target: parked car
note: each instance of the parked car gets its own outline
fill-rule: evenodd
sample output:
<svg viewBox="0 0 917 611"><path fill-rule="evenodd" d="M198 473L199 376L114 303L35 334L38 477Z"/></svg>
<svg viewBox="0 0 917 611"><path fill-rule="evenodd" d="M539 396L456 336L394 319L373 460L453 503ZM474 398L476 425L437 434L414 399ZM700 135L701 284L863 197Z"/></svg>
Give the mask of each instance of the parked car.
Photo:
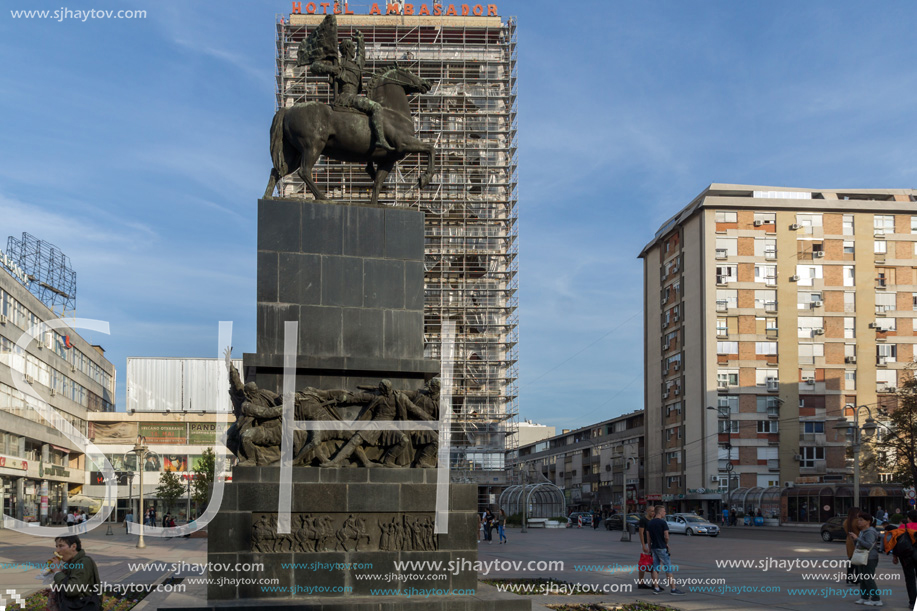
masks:
<svg viewBox="0 0 917 611"><path fill-rule="evenodd" d="M719 527L705 519L694 514L677 514L667 515L666 519L670 532L674 534L685 534L686 536L699 535L707 535L713 537L719 536Z"/></svg>
<svg viewBox="0 0 917 611"><path fill-rule="evenodd" d="M582 516L582 523L584 527L592 525L592 514L588 512L573 512L568 516L568 520L567 525L568 528L577 526L579 517Z"/></svg>
<svg viewBox="0 0 917 611"><path fill-rule="evenodd" d="M623 530L624 526L623 526L625 517L624 514L617 514L606 517L604 521L607 530ZM633 524L636 533L640 518L638 514L630 513L632 514L626 514L626 520L627 524Z"/></svg>
<svg viewBox="0 0 917 611"><path fill-rule="evenodd" d="M846 540L847 536L843 526L846 517L840 516L836 516L828 519L821 527L821 537L826 543L836 539Z"/></svg>

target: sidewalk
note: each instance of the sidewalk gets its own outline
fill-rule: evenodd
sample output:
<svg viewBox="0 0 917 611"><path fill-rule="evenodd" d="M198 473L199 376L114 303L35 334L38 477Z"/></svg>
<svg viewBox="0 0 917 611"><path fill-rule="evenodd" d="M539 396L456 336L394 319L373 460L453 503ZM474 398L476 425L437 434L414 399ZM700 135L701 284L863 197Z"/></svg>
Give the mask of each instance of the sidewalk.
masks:
<svg viewBox="0 0 917 611"><path fill-rule="evenodd" d="M131 570L127 564L149 562L178 563L206 563L207 540L203 538L179 538L165 539L146 536L144 540L146 545L145 550L136 548L138 536L125 534L123 526L113 524L112 535L106 535L107 525L80 536L84 551L97 563L102 582L152 584L167 577L172 572L167 570ZM38 537L0 528L0 563L43 563L53 556L54 538ZM40 569L23 567L0 569L0 591L11 589L24 596L47 587L47 582L37 579ZM147 606L153 610L157 606Z"/></svg>

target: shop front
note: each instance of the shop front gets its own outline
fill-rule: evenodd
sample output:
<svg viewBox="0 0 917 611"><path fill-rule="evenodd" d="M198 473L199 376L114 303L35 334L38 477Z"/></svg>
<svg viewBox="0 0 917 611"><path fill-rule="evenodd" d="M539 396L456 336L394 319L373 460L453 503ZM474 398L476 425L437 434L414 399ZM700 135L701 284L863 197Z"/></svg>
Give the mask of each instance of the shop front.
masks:
<svg viewBox="0 0 917 611"><path fill-rule="evenodd" d="M854 488L852 484L805 484L782 489L780 501L781 507L781 523L794 524L820 524L835 516L846 516L849 510L855 506L862 510L874 515L880 507L891 513L896 509L905 509L909 507L903 486L892 484L860 484L859 500L854 499Z"/></svg>

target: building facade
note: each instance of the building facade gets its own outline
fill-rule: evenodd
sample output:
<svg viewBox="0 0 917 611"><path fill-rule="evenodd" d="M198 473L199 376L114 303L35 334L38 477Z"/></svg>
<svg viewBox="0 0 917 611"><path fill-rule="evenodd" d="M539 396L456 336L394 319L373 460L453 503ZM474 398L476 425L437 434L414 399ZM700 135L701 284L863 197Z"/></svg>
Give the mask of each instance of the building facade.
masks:
<svg viewBox="0 0 917 611"><path fill-rule="evenodd" d="M3 513L24 521L44 522L58 510L67 509L68 497L80 492L85 479L85 452L42 418L26 402L26 397L14 386L13 367L23 372L26 382L45 399L57 414L85 436L89 414L114 411L116 375L114 366L105 358L102 347L92 345L71 329L51 329L43 324L58 317L4 266L0 264L0 484ZM38 337L23 350L16 345L25 332L39 326Z"/></svg>
<svg viewBox="0 0 917 611"><path fill-rule="evenodd" d="M713 184L662 226L640 254L644 264L646 452L648 492L688 509L718 510L723 493L773 490L802 483L844 482L849 476L846 432L834 427L853 416L852 405L891 407L895 401L893 393L907 363L914 359L914 318L917 305L917 194L912 190L818 190Z"/></svg>
<svg viewBox="0 0 917 611"><path fill-rule="evenodd" d="M509 468L515 471L520 481L528 484L547 481L562 489L568 510L632 511L646 504L644 480L644 415L641 410L524 445L508 452Z"/></svg>
<svg viewBox="0 0 917 611"><path fill-rule="evenodd" d="M477 16L447 16L445 7L442 16L405 15L407 4L382 5L382 14L339 14L337 19L340 38L351 38L357 29L364 33L368 76L375 68L394 61L433 83L433 90L410 100L417 136L436 146L435 176L427 189L417 189L422 162L415 154L400 162L383 187L380 201L418 208L425 212L425 358L442 359L443 322L455 322L452 452L450 462L454 475L464 480L499 486L503 484L505 449L512 444L517 411L516 382L517 305L516 62L516 21L500 18L492 6ZM306 101L330 102L332 95L328 80L296 65L298 45L325 16L318 14L294 14L277 18L277 105L284 108ZM368 202L372 184L363 167L321 158L315 168L315 182L335 201ZM278 191L286 197L312 197L295 174L282 181ZM482 487L482 494L495 492Z"/></svg>

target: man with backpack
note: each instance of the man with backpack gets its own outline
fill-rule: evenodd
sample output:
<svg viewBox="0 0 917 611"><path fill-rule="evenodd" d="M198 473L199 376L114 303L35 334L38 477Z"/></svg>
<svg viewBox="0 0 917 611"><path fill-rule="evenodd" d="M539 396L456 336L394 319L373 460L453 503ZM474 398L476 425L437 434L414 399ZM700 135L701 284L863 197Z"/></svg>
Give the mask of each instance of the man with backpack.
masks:
<svg viewBox="0 0 917 611"><path fill-rule="evenodd" d="M908 521L897 528L886 531L884 540L885 546L884 552L893 554L893 564L900 564L904 573L904 578L909 600L908 608L913 608L917 599L917 546L914 545L917 538L917 510L911 510L907 512Z"/></svg>

